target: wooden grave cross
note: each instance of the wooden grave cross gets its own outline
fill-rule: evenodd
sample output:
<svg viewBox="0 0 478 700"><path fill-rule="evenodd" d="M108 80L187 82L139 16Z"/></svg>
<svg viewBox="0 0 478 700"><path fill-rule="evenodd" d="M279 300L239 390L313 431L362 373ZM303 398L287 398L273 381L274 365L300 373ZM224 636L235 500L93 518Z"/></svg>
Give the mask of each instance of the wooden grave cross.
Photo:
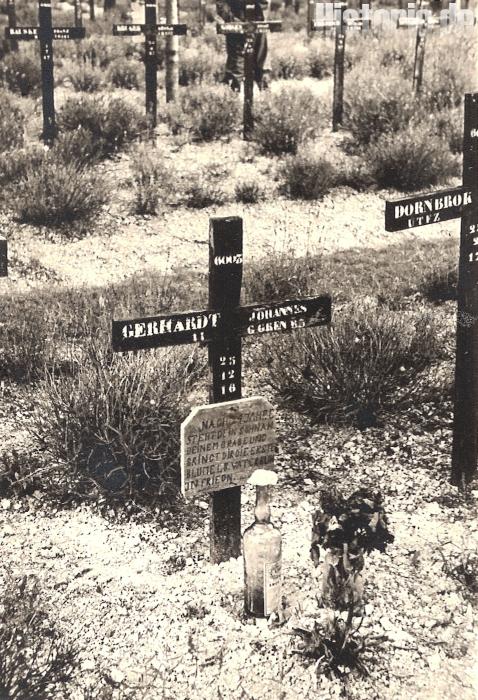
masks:
<svg viewBox="0 0 478 700"><path fill-rule="evenodd" d="M118 36L135 36L145 34L145 81L146 103L146 112L151 121L151 127L155 127L157 123L157 36L184 36L187 32L187 24L177 24L157 23L157 7L156 0L145 0L145 24L121 24L113 25L113 35Z"/></svg>
<svg viewBox="0 0 478 700"><path fill-rule="evenodd" d="M210 378L210 403L228 402L242 398L242 365L241 348L242 338L273 332L284 332L329 324L331 319L331 298L327 295L243 306L240 305L243 262L243 220L237 216L210 219L209 248L209 303L207 309L112 322L112 350L120 352L194 343L199 343L208 346ZM240 555L241 529L241 486L214 491L210 497L210 543L211 559L215 564Z"/></svg>
<svg viewBox="0 0 478 700"><path fill-rule="evenodd" d="M343 106L344 84L346 32L351 29L359 29L363 31L370 28L370 17L356 18L350 18L344 17L347 7L346 3L340 2L333 4L333 16L316 19L314 17L311 22L311 31L324 30L335 27L334 81L333 94L332 123L332 129L335 133L343 122Z"/></svg>
<svg viewBox="0 0 478 700"><path fill-rule="evenodd" d="M7 10L8 22L8 27L11 29L16 28L17 24L16 17L16 13L15 0L7 0L6 6ZM12 51L18 51L18 41L14 38L10 38L10 47Z"/></svg>
<svg viewBox="0 0 478 700"><path fill-rule="evenodd" d="M417 27L415 49L413 75L413 87L414 91L417 95L421 93L422 88L426 43L428 29L432 29L442 26L446 26L446 18L442 21L439 16L423 15L397 18L397 28L402 28Z"/></svg>
<svg viewBox="0 0 478 700"><path fill-rule="evenodd" d="M4 277L8 276L8 253L7 240L0 236L0 277Z"/></svg>
<svg viewBox="0 0 478 700"><path fill-rule="evenodd" d="M398 231L457 218L461 218L461 226L457 299L457 322L452 465L452 483L462 486L476 476L478 453L478 93L465 94L463 161L463 178L461 187L386 202L385 227L386 231Z"/></svg>
<svg viewBox="0 0 478 700"><path fill-rule="evenodd" d="M199 0L198 5L198 23L200 34L203 31L206 24L207 14L207 7L206 0Z"/></svg>
<svg viewBox="0 0 478 700"><path fill-rule="evenodd" d="M260 21L255 21L255 4L251 4L246 1L245 8L245 22L238 21L217 23L216 28L217 33L227 35L244 35L244 92L243 115L243 136L245 140L250 140L252 135L254 125L253 110L253 99L255 56L254 50L255 46L255 39L257 35L272 32L280 32L282 29L282 22L274 20Z"/></svg>
<svg viewBox="0 0 478 700"><path fill-rule="evenodd" d="M39 27L6 27L5 32L7 38L19 40L39 40L40 44L42 84L43 130L43 139L46 145L51 145L55 137L54 81L53 40L77 40L85 37L85 29L81 27L52 27L52 13L51 0L39 0Z"/></svg>

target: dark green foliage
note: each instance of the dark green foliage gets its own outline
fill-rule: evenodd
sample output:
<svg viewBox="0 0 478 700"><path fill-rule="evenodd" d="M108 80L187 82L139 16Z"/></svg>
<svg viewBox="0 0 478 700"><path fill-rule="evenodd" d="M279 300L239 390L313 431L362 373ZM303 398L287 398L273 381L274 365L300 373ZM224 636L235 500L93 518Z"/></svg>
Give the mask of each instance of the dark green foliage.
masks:
<svg viewBox="0 0 478 700"><path fill-rule="evenodd" d="M16 151L23 146L25 117L16 99L5 90L0 90L0 154L13 149ZM3 174L0 169L0 178L3 179Z"/></svg>
<svg viewBox="0 0 478 700"><path fill-rule="evenodd" d="M131 105L121 98L109 99L105 97L84 96L79 98L69 98L58 112L58 124L60 132L70 132L81 128L90 132L94 143L102 157L106 157L119 150L132 141L147 132L148 124L142 110Z"/></svg>
<svg viewBox="0 0 478 700"><path fill-rule="evenodd" d="M63 696L67 684L71 681L77 666L76 652L62 641L54 626L49 620L41 604L39 587L36 578L24 576L22 580L8 579L2 590L2 604L0 608L0 697L4 700L52 700Z"/></svg>
<svg viewBox="0 0 478 700"><path fill-rule="evenodd" d="M279 176L281 180L280 191L291 199L313 200L323 198L339 181L339 174L335 165L325 158L314 154L300 154L288 158L279 170Z"/></svg>
<svg viewBox="0 0 478 700"><path fill-rule="evenodd" d="M378 186L386 188L393 188L403 191L415 191L447 181L452 177L459 174L459 164L457 160L444 145L443 140L421 127L413 126L401 131L380 136L377 140L368 150L365 155L366 162L374 179Z"/></svg>
<svg viewBox="0 0 478 700"><path fill-rule="evenodd" d="M316 661L316 669L317 675L324 675L331 679L338 679L345 678L350 671L355 672L362 676L368 675L367 654L376 644L376 640L362 638L358 631L359 627L354 627L351 612L346 620L336 615L332 615L323 623L316 620L312 629L300 628L294 628L293 632L300 637L300 642L296 652L305 657Z"/></svg>
<svg viewBox="0 0 478 700"><path fill-rule="evenodd" d="M256 111L254 130L254 139L263 153L275 155L288 154L296 154L300 145L310 139L318 135L325 123L324 108L322 102L308 88L295 88L285 87L277 92L263 95L257 106Z"/></svg>
<svg viewBox="0 0 478 700"><path fill-rule="evenodd" d="M440 356L440 345L431 317L426 314L398 313L379 306L355 305L341 310L330 329L303 332L295 335L293 340L279 338L263 346L263 364L268 367L268 381L283 402L310 415L314 421L355 424L360 427L375 425L382 414L392 409L396 411L409 400L413 394L423 389L417 381L421 372Z"/></svg>
<svg viewBox="0 0 478 700"><path fill-rule="evenodd" d="M82 360L75 373L57 378L52 373L43 384L43 399L37 415L37 428L49 453L67 465L69 483L77 483L76 490L81 493L95 490L106 491L120 497L140 499L170 494L179 487L179 425L188 412L186 397L202 369L202 365L197 362L195 353L186 348L158 351L151 354L121 356L113 353L108 346L94 340L85 344Z"/></svg>
<svg viewBox="0 0 478 700"><path fill-rule="evenodd" d="M181 93L179 101L170 105L165 118L173 135L184 134L194 141L210 141L229 136L239 128L240 121L241 107L238 96L225 86L198 86Z"/></svg>
<svg viewBox="0 0 478 700"><path fill-rule="evenodd" d="M258 203L260 201L264 198L264 193L259 183L255 181L245 181L236 184L235 189L235 195L236 201L248 204Z"/></svg>
<svg viewBox="0 0 478 700"><path fill-rule="evenodd" d="M18 93L22 96L27 96L36 92L40 89L41 83L41 75L40 62L38 57L27 53L23 51L8 53L0 64L0 82L12 92Z"/></svg>
<svg viewBox="0 0 478 700"><path fill-rule="evenodd" d="M142 74L143 72L141 64L136 59L120 58L109 66L108 75L108 79L115 87L132 90L135 89L139 89L142 83Z"/></svg>
<svg viewBox="0 0 478 700"><path fill-rule="evenodd" d="M103 177L98 173L86 169L76 162L58 162L50 155L46 155L40 163L33 166L28 166L18 184L18 188L12 193L11 206L16 218L21 222L39 225L54 226L94 218L108 199L108 189Z"/></svg>

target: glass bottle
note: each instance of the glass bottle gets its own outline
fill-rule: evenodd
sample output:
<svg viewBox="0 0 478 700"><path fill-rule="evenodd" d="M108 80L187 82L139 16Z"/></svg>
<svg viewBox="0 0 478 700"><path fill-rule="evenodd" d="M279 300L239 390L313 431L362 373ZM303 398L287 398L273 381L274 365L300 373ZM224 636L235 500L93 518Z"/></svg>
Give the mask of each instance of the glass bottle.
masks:
<svg viewBox="0 0 478 700"><path fill-rule="evenodd" d="M271 487L277 483L277 473L267 470L256 470L247 482L256 486L255 522L244 531L243 538L244 572L245 578L245 613L258 617L267 617L281 609L281 532L270 522L270 512L269 501Z"/></svg>

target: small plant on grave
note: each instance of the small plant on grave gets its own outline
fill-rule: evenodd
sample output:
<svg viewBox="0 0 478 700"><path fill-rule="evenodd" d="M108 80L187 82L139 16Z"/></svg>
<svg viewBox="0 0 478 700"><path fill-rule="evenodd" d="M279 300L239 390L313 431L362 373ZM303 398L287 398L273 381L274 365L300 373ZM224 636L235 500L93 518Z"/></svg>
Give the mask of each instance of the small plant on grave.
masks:
<svg viewBox="0 0 478 700"><path fill-rule="evenodd" d="M322 491L320 495L320 509L313 514L311 556L315 566L322 566L322 584L319 597L322 604L339 610L354 609L361 605L363 590L361 572L364 566L364 554L374 550L384 552L388 543L393 542L394 538L388 528L388 521L383 507L380 493L363 489L359 489L346 498L339 490Z"/></svg>
<svg viewBox="0 0 478 700"><path fill-rule="evenodd" d="M15 153L23 146L25 117L19 103L19 99L8 92L4 90L0 90L0 152L3 156L4 153L15 149ZM3 173L0 169L0 178L3 179Z"/></svg>
<svg viewBox="0 0 478 700"><path fill-rule="evenodd" d="M78 664L75 650L64 642L53 624L48 618L42 606L39 585L34 577L24 577L20 581L10 577L4 584L0 608L0 697L4 700L30 700L34 699L50 700L64 696L68 685L73 678Z"/></svg>
<svg viewBox="0 0 478 700"><path fill-rule="evenodd" d="M443 565L443 569L447 576L458 582L464 591L466 596L474 603L478 603L478 553L476 550L467 548L465 545L461 547L457 547L455 553L446 558L442 552Z"/></svg>
<svg viewBox="0 0 478 700"><path fill-rule="evenodd" d="M181 55L181 60L179 70L179 84L186 87L195 85L219 83L221 77L223 72L223 59L221 53L217 51L212 47L206 47L202 45L199 47L191 47L184 49Z"/></svg>
<svg viewBox="0 0 478 700"><path fill-rule="evenodd" d="M295 248L291 245L281 250L271 250L265 259L250 262L245 271L244 286L247 298L251 302L260 303L311 296L318 291L316 287L317 281L320 277L321 260L320 256L298 256Z"/></svg>
<svg viewBox="0 0 478 700"><path fill-rule="evenodd" d="M339 183L340 176L335 165L325 158L314 154L299 154L288 158L279 170L280 186L281 193L292 199L314 200L321 199L335 186Z"/></svg>
<svg viewBox="0 0 478 700"><path fill-rule="evenodd" d="M349 606L347 618L345 620L336 613L332 613L323 621L315 620L312 629L299 627L292 630L300 639L297 647L294 652L306 658L314 660L317 675L324 675L330 679L343 679L351 672L364 676L369 674L370 654L380 642L380 638L362 637L359 632L361 621L356 627L353 622L353 606Z"/></svg>
<svg viewBox="0 0 478 700"><path fill-rule="evenodd" d="M278 155L287 154L296 154L300 145L318 135L326 122L323 104L309 89L300 87L296 88L284 87L276 93L268 93L262 96L257 105L253 137L262 152L266 154Z"/></svg>
<svg viewBox="0 0 478 700"><path fill-rule="evenodd" d="M456 265L449 265L446 260L438 260L436 266L424 274L417 287L419 293L428 301L436 303L442 303L448 301L455 301L457 297L458 269Z"/></svg>
<svg viewBox="0 0 478 700"><path fill-rule="evenodd" d="M188 90L181 93L179 101L170 105L166 113L166 121L173 135L186 134L193 142L210 141L230 136L239 129L240 121L241 107L238 96L225 86L219 85L215 86L195 86Z"/></svg>
<svg viewBox="0 0 478 700"><path fill-rule="evenodd" d="M409 192L446 182L452 177L459 175L459 162L444 145L443 140L421 126L411 126L400 131L382 135L369 148L365 153L364 159L374 180L379 187L388 188L395 188L401 191Z"/></svg>
<svg viewBox="0 0 478 700"><path fill-rule="evenodd" d="M246 181L237 183L235 187L235 198L237 202L241 202L247 204L252 204L257 203L263 199L264 199L264 192L260 184L256 180Z"/></svg>
<svg viewBox="0 0 478 700"><path fill-rule="evenodd" d="M294 79L301 79L308 75L310 71L309 58L309 51L306 46L297 42L295 35L292 39L292 43L288 43L286 38L271 51L271 75L273 79L281 79L285 80Z"/></svg>
<svg viewBox="0 0 478 700"><path fill-rule="evenodd" d="M105 180L99 173L86 169L76 162L65 163L57 161L48 153L38 166L27 169L12 195L10 205L16 219L21 222L38 225L53 226L91 220L101 209L108 199L108 190Z"/></svg>
<svg viewBox="0 0 478 700"><path fill-rule="evenodd" d="M141 110L133 106L121 98L110 99L105 96L99 97L86 95L79 98L69 98L58 112L58 125L60 133L72 132L81 128L90 132L101 157L107 157L143 135L148 131L148 121Z"/></svg>

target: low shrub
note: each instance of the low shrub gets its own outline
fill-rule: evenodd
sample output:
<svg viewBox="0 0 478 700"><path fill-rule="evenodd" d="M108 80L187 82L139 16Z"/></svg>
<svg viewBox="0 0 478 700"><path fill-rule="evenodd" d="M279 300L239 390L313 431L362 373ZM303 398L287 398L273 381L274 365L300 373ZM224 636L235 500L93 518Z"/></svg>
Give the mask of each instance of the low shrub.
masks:
<svg viewBox="0 0 478 700"><path fill-rule="evenodd" d="M92 132L81 127L74 131L64 132L59 134L54 143L52 150L52 157L56 157L58 161L66 163L74 163L83 166L96 162L101 156L101 143L95 143Z"/></svg>
<svg viewBox="0 0 478 700"><path fill-rule="evenodd" d="M133 155L131 165L134 187L134 211L139 214L157 214L161 200L166 203L170 189L175 187L170 185L172 177L168 169L165 167L163 155L159 152L147 147L140 147Z"/></svg>
<svg viewBox="0 0 478 700"><path fill-rule="evenodd" d="M310 76L320 80L329 77L333 75L334 59L334 47L332 43L326 40L320 41L317 40L310 44L308 60Z"/></svg>
<svg viewBox="0 0 478 700"><path fill-rule="evenodd" d="M0 90L0 154L15 148L15 151L23 146L25 118L24 114L15 98L5 90Z"/></svg>
<svg viewBox="0 0 478 700"><path fill-rule="evenodd" d="M69 82L75 91L80 92L92 93L97 92L104 86L104 72L99 68L93 67L86 64L72 64L65 73L64 78L67 82Z"/></svg>
<svg viewBox="0 0 478 700"><path fill-rule="evenodd" d="M181 55L181 60L179 68L179 84L182 86L188 86L206 83L218 83L221 78L223 70L223 57L213 48L201 46L199 47L190 47L185 49Z"/></svg>
<svg viewBox="0 0 478 700"><path fill-rule="evenodd" d="M41 82L41 72L40 63L38 57L24 51L8 53L0 64L0 82L11 91L19 94L24 97L36 93L40 90Z"/></svg>
<svg viewBox="0 0 478 700"><path fill-rule="evenodd" d="M97 214L108 198L107 186L102 176L95 172L87 170L76 163L57 162L53 157L46 156L37 166L28 166L16 190L12 192L11 207L15 216L19 221L38 225L55 226L76 221L89 220Z"/></svg>
<svg viewBox="0 0 478 700"><path fill-rule="evenodd" d="M350 72L347 78L344 103L344 124L350 131L353 137L352 149L371 143L383 134L391 135L416 120L423 121L417 101L412 92L411 84L396 70L383 71L376 74L372 83L368 73L364 73L359 67Z"/></svg>
<svg viewBox="0 0 478 700"><path fill-rule="evenodd" d="M215 180L208 179L203 174L199 174L188 179L188 181L181 195L181 199L183 204L188 207L198 209L206 208L211 206L224 204L227 198L225 192Z"/></svg>
<svg viewBox="0 0 478 700"><path fill-rule="evenodd" d="M312 296L317 290L316 286L319 278L320 264L320 258L310 256L298 257L293 247L289 246L281 250L271 250L265 260L254 261L247 265L244 276L244 287L247 298L250 302L260 302L280 301L297 297Z"/></svg>
<svg viewBox="0 0 478 700"><path fill-rule="evenodd" d="M29 147L7 152L0 154L0 185L4 186L0 196L4 196L8 200L10 196L10 188L20 180L25 177L26 172L31 168L37 168L45 157L44 149L40 146L29 146Z"/></svg>
<svg viewBox="0 0 478 700"><path fill-rule="evenodd" d="M70 481L76 482L79 492L92 490L107 491L118 496L140 498L157 497L178 488L179 425L188 412L186 396L193 383L197 383L199 367L189 349L172 349L140 356L121 356L112 353L109 344L96 341L86 343L84 359L75 375L58 379L52 374L43 384L44 398L37 415L37 432L42 435L45 446L52 455L67 465Z"/></svg>
<svg viewBox="0 0 478 700"><path fill-rule="evenodd" d="M397 312L378 306L366 305L352 309L344 309L331 328L320 331L305 331L291 340L275 339L273 344L264 345L264 366L268 367L268 381L283 402L310 415L316 421L354 424L363 427L376 424L381 414L405 404L413 394L420 391L418 377L439 355L440 348L436 332L428 315Z"/></svg>
<svg viewBox="0 0 478 700"><path fill-rule="evenodd" d="M294 199L314 200L319 199L329 192L339 181L339 174L335 165L325 158L314 154L299 154L288 158L279 170L280 186L280 191L288 197Z"/></svg>
<svg viewBox="0 0 478 700"><path fill-rule="evenodd" d="M371 174L378 186L386 188L395 188L402 191L414 191L444 182L459 174L459 165L457 159L444 147L442 139L418 126L411 126L401 131L382 135L366 152L364 157Z"/></svg>
<svg viewBox="0 0 478 700"><path fill-rule="evenodd" d="M143 70L141 65L136 59L120 58L110 65L108 71L108 80L117 88L121 88L130 90L139 89L143 81Z"/></svg>
<svg viewBox="0 0 478 700"><path fill-rule="evenodd" d="M125 38L119 40L115 37L94 33L82 40L80 44L80 57L84 64L99 68L103 70L116 63L121 63L123 59L132 57L137 53L137 49L133 41L129 41ZM111 25L108 25L108 32L111 33Z"/></svg>
<svg viewBox="0 0 478 700"><path fill-rule="evenodd" d="M0 608L0 697L5 700L30 700L35 697L50 700L64 696L68 685L74 677L78 665L77 652L62 640L53 622L49 620L42 603L38 581L35 576L25 577L21 579L10 577L5 581L2 592L2 604Z"/></svg>
<svg viewBox="0 0 478 700"><path fill-rule="evenodd" d="M455 154L463 153L463 109L444 110L433 116L433 122L430 126L438 136L444 139L450 151Z"/></svg>
<svg viewBox="0 0 478 700"><path fill-rule="evenodd" d="M58 112L58 125L60 132L70 132L81 128L91 133L93 141L101 157L106 157L136 139L148 130L148 122L142 110L131 105L121 98L110 99L103 97L84 96L79 98L69 98Z"/></svg>
<svg viewBox="0 0 478 700"><path fill-rule="evenodd" d="M417 286L417 290L423 297L429 301L437 303L442 303L448 301L455 301L457 297L458 269L456 265L450 267L445 260L442 265L437 266L428 272L422 277Z"/></svg>
<svg viewBox="0 0 478 700"><path fill-rule="evenodd" d="M241 107L238 96L225 86L199 86L182 93L178 102L170 105L166 114L166 120L173 135L185 133L194 141L210 141L229 136L239 128L240 121Z"/></svg>
<svg viewBox="0 0 478 700"><path fill-rule="evenodd" d="M274 79L300 79L310 74L309 51L307 47L298 43L296 37L294 37L294 43L290 45L282 43L273 48L271 52L271 74Z"/></svg>
<svg viewBox="0 0 478 700"><path fill-rule="evenodd" d="M318 135L324 121L322 114L322 105L318 98L309 90L301 87L297 88L284 87L276 93L263 94L257 105L253 138L263 153L278 155L286 153L295 154L302 143Z"/></svg>
<svg viewBox="0 0 478 700"><path fill-rule="evenodd" d="M264 197L264 192L261 186L258 182L253 180L254 181L245 181L237 183L235 187L235 198L237 202L241 202L247 204L259 203Z"/></svg>

